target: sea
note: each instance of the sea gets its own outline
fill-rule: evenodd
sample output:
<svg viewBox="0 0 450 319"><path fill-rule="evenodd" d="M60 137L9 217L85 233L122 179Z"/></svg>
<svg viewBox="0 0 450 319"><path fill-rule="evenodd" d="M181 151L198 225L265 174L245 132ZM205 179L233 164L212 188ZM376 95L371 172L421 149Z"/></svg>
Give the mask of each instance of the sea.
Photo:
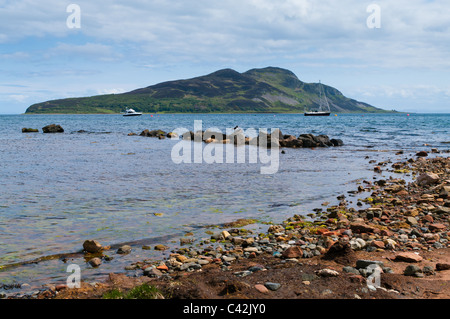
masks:
<svg viewBox="0 0 450 319"><path fill-rule="evenodd" d="M279 223L297 214L306 216L325 203L338 204L338 196L344 194L353 205L364 195L352 193L362 181L388 177L392 172L374 173L373 166L382 161L402 161L415 156L416 151L437 149L447 157L450 146L450 114L391 113L387 114L332 114L328 117L306 117L301 114L145 114L139 117L124 117L120 115L0 115L0 294L39 290L43 285L64 284L70 274L69 265L79 265L82 279L90 282L103 280L111 272L124 272L131 276L139 275L137 271L126 271L124 267L137 261L162 259L181 246L180 238L192 238L195 246L222 229L220 225L242 219L252 219L257 221L245 227L257 233L265 231L270 223ZM138 136L144 129L160 129L167 132L199 129L225 132L237 126L250 135L279 128L283 134L297 135L304 134L324 135L344 141L341 147L286 149L258 154L256 161L251 159L252 146L236 146L245 148L244 160L233 157L219 161L221 146L226 151L225 145L213 145L167 138L163 139ZM112 247L105 253L110 257L94 270L81 253L83 242L90 239ZM50 124L62 125L65 133L43 134L41 128ZM133 248L129 255L116 254L117 247L127 243ZM163 252L141 247L162 244L171 248ZM39 129L39 133L22 133L22 127ZM261 172L269 164L276 168L271 174ZM203 154L213 154L216 161L212 163L204 158ZM179 154L186 155L180 163Z"/></svg>

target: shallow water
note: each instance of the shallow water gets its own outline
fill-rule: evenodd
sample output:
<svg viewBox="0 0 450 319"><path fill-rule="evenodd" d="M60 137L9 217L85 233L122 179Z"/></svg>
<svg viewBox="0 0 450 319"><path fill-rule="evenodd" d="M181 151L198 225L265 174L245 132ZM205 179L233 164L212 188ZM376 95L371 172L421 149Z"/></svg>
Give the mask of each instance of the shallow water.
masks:
<svg viewBox="0 0 450 319"><path fill-rule="evenodd" d="M403 159L419 150L435 147L445 151L450 145L450 115L415 114L365 115L343 115L317 118L283 114L233 115L146 115L141 117L125 118L119 115L0 115L0 266L25 262L57 254L79 252L85 239L95 239L105 245L132 243L134 248L132 255L118 257L100 267L100 272L120 271L129 262L149 257L159 257L163 253L140 250L142 244L164 243L172 247L178 245L178 239L188 232L207 238L205 226L228 222L243 218L255 218L262 222L278 222L295 214L306 214L326 200L336 202L336 196L355 189L355 180L374 178L373 165L368 164L367 156L378 161L388 158L399 159L394 152L400 149L406 150ZM252 128L280 128L284 134L298 135L303 133L324 134L344 140L344 147L321 149L286 149L286 154L281 154L278 172L272 175L260 174L261 163L195 164L175 164L171 157L171 150L179 141L163 140L126 135L131 132L139 133L145 129L161 129L169 132L181 127L194 131L194 120L202 120L203 129L215 127L223 131L238 125L245 130ZM32 283L36 286L53 281L65 280L67 264L58 259L23 266L7 268L0 273L0 283ZM39 128L52 123L61 125L65 130L64 134L21 133L22 127ZM82 258L73 260L82 266L84 278L100 273L89 269ZM264 224L250 226L257 229Z"/></svg>

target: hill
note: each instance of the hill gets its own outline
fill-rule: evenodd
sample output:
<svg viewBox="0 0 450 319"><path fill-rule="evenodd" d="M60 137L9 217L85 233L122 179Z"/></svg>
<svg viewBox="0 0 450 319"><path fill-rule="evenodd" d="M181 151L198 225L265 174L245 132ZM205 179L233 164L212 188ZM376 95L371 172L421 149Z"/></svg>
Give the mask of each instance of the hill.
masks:
<svg viewBox="0 0 450 319"><path fill-rule="evenodd" d="M306 83L299 80L295 74L288 70L274 67L268 67L259 69L253 69L243 73L230 69L223 69L207 75L190 79L170 81L120 94L101 95L88 97L60 99L34 104L27 109L25 113L121 113L128 107L140 112L149 113L161 112L167 113L302 113L312 108L317 108L319 97L319 83ZM373 113L388 112L370 105L348 98L335 88L323 85L324 90L330 104L331 112L340 113L366 112Z"/></svg>

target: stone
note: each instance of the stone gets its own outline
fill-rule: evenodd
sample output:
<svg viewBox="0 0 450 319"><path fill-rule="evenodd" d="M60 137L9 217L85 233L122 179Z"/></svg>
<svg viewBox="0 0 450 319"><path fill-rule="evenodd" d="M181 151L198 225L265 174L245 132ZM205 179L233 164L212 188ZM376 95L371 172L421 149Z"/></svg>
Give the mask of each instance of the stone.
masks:
<svg viewBox="0 0 450 319"><path fill-rule="evenodd" d="M162 276L163 274L159 269L151 267L149 267L144 270L144 275L150 277L154 278L158 278Z"/></svg>
<svg viewBox="0 0 450 319"><path fill-rule="evenodd" d="M318 271L317 270L317 275L324 277L335 277L339 276L339 272L337 272L337 271L325 268L326 269L322 269Z"/></svg>
<svg viewBox="0 0 450 319"><path fill-rule="evenodd" d="M267 289L264 285L260 284L257 284L253 287L255 287L255 289L261 293L265 294L269 293L268 287Z"/></svg>
<svg viewBox="0 0 450 319"><path fill-rule="evenodd" d="M222 230L221 236L225 239L227 239L232 236L231 235L228 231L225 230L223 232Z"/></svg>
<svg viewBox="0 0 450 319"><path fill-rule="evenodd" d="M223 261L226 262L230 262L236 260L236 259L235 257L227 256L222 256Z"/></svg>
<svg viewBox="0 0 450 319"><path fill-rule="evenodd" d="M303 256L303 252L301 248L298 246L294 246L287 248L282 254L282 256L285 258L298 258Z"/></svg>
<svg viewBox="0 0 450 319"><path fill-rule="evenodd" d="M124 245L120 247L119 247L117 251L118 254L128 254L132 251L132 247L128 245Z"/></svg>
<svg viewBox="0 0 450 319"><path fill-rule="evenodd" d="M154 130L150 131L147 129L140 133L140 136L151 137L157 137L164 136L164 138L167 134L167 133L161 130Z"/></svg>
<svg viewBox="0 0 450 319"><path fill-rule="evenodd" d="M278 290L281 286L282 285L278 283L266 282L264 285L266 288L272 291L274 291Z"/></svg>
<svg viewBox="0 0 450 319"><path fill-rule="evenodd" d="M424 173L417 177L416 182L420 185L424 186L438 183L440 179L439 176L439 175L432 173Z"/></svg>
<svg viewBox="0 0 450 319"><path fill-rule="evenodd" d="M60 125L52 124L50 125L48 125L42 128L43 133L63 133L64 131L64 130Z"/></svg>
<svg viewBox="0 0 450 319"><path fill-rule="evenodd" d="M410 252L401 252L396 255L394 260L396 261L413 262L419 262L423 260L423 258L417 254Z"/></svg>
<svg viewBox="0 0 450 319"><path fill-rule="evenodd" d="M348 277L350 281L354 283L358 283L362 284L366 282L366 280L363 276L358 273L359 274L352 275Z"/></svg>
<svg viewBox="0 0 450 319"><path fill-rule="evenodd" d="M94 240L86 240L83 244L83 250L89 253L96 253L101 251L102 249L102 245L98 242Z"/></svg>
<svg viewBox="0 0 450 319"><path fill-rule="evenodd" d="M424 266L422 272L426 275L434 275L435 273L435 272L433 268L434 267L428 266Z"/></svg>
<svg viewBox="0 0 450 319"><path fill-rule="evenodd" d="M157 270L164 271L168 271L169 269L167 265L163 263L156 267Z"/></svg>
<svg viewBox="0 0 450 319"><path fill-rule="evenodd" d="M381 261L363 260L357 260L356 264L356 268L359 269L363 269L368 267L372 265L378 265L382 267L383 266L383 262Z"/></svg>
<svg viewBox="0 0 450 319"><path fill-rule="evenodd" d="M159 244L155 246L154 249L159 251L163 251L169 248L169 247L166 246L161 244Z"/></svg>
<svg viewBox="0 0 450 319"><path fill-rule="evenodd" d="M350 228L353 232L358 233L372 233L376 232L376 228L372 226L362 223L352 223L351 225L350 223Z"/></svg>
<svg viewBox="0 0 450 319"><path fill-rule="evenodd" d="M346 266L341 270L346 273L350 273L355 275L359 275L361 273L355 268L350 266Z"/></svg>
<svg viewBox="0 0 450 319"><path fill-rule="evenodd" d="M418 220L417 222L416 218L409 216L411 217L407 217L406 220L410 225L416 225L418 224Z"/></svg>
<svg viewBox="0 0 450 319"><path fill-rule="evenodd" d="M96 267L100 266L102 262L100 258L96 257L94 258L92 258L89 262L89 263L92 267Z"/></svg>
<svg viewBox="0 0 450 319"><path fill-rule="evenodd" d="M450 270L450 264L446 263L437 263L436 266L436 270L439 271Z"/></svg>
<svg viewBox="0 0 450 319"><path fill-rule="evenodd" d="M385 243L383 241L379 241L375 240L371 242L371 244L372 246L380 249L384 249L385 247Z"/></svg>
<svg viewBox="0 0 450 319"><path fill-rule="evenodd" d="M441 231L447 228L446 227L444 224L436 223L435 224L431 224L428 226L429 230L433 232L436 231Z"/></svg>
<svg viewBox="0 0 450 319"><path fill-rule="evenodd" d="M405 269L403 274L406 276L414 276L418 273L422 273L422 271L418 266L414 265L408 265Z"/></svg>
<svg viewBox="0 0 450 319"><path fill-rule="evenodd" d="M416 156L419 157L427 157L428 155L429 154L425 151L420 151L416 153Z"/></svg>

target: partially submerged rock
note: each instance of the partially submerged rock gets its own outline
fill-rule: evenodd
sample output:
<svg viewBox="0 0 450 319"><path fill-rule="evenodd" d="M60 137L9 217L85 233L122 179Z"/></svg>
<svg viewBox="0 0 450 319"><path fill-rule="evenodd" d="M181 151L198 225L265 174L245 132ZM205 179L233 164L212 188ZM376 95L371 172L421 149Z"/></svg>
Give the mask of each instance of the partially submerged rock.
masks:
<svg viewBox="0 0 450 319"><path fill-rule="evenodd" d="M44 134L45 133L63 133L64 131L64 130L60 125L52 124L50 125L48 125L42 128Z"/></svg>
<svg viewBox="0 0 450 319"><path fill-rule="evenodd" d="M22 133L36 133L40 131L38 129L28 128L22 128Z"/></svg>

